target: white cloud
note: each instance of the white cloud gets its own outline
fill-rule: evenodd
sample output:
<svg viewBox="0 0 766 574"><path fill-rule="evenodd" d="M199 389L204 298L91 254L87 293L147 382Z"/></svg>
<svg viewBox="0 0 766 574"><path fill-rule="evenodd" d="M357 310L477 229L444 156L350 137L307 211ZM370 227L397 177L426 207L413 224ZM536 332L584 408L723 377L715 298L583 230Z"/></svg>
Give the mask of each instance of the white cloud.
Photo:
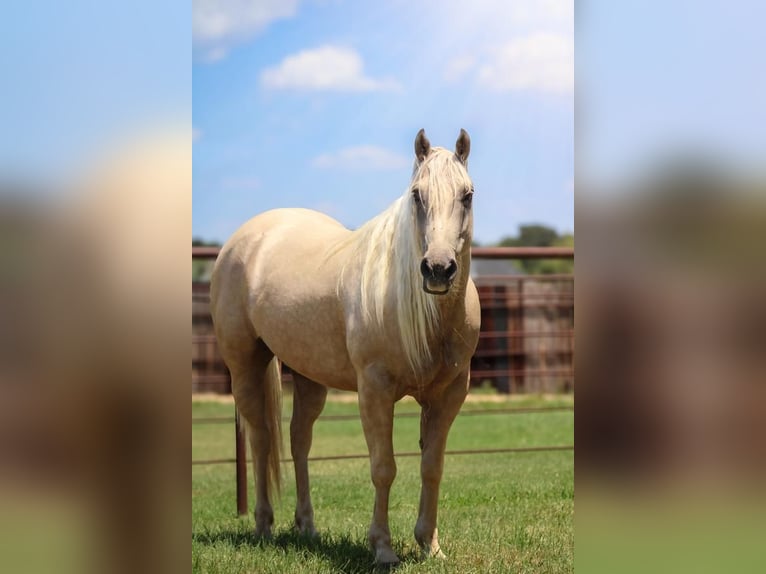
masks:
<svg viewBox="0 0 766 574"><path fill-rule="evenodd" d="M324 169L375 170L390 170L406 168L412 164L412 160L398 153L377 146L367 145L362 145L343 149L333 153L323 154L318 156L310 162L313 167Z"/></svg>
<svg viewBox="0 0 766 574"><path fill-rule="evenodd" d="M299 0L194 0L192 12L193 18L193 43L196 51L201 53L204 61L213 62L223 59L233 45L249 40L264 30L274 21L292 17L296 14Z"/></svg>
<svg viewBox="0 0 766 574"><path fill-rule="evenodd" d="M365 76L363 60L353 49L333 46L323 46L315 49L305 50L287 57L277 66L263 71L260 79L263 86L270 89L285 89L319 91L361 91L394 90L400 87L393 79L376 79Z"/></svg>
<svg viewBox="0 0 766 574"><path fill-rule="evenodd" d="M515 21L533 25L547 24L548 25L563 22L572 22L574 15L574 0L528 0L525 2L520 2L510 3L505 0L493 0L488 3L497 5L497 10L501 7L507 7L509 14Z"/></svg>
<svg viewBox="0 0 766 574"><path fill-rule="evenodd" d="M192 142L196 142L200 140L202 136L202 132L200 129L196 128L192 128Z"/></svg>
<svg viewBox="0 0 766 574"><path fill-rule="evenodd" d="M229 52L228 48L221 46L216 46L206 50L203 54L202 59L205 63L211 64L223 60L227 56Z"/></svg>
<svg viewBox="0 0 766 574"><path fill-rule="evenodd" d="M488 47L501 45L515 38L541 32L572 36L574 28L574 0L472 0L468 10L465 0L430 0L422 2L409 2L416 21L428 18L431 23L428 28L422 30L422 41L427 44L432 52L443 58L453 59L466 54L478 56L484 53Z"/></svg>
<svg viewBox="0 0 766 574"><path fill-rule="evenodd" d="M465 2L460 0L440 0L438 12L434 16L437 20L436 29L450 30L445 39L437 37L434 52L442 55L442 78L449 83L463 82L475 88L503 92L526 90L542 93L555 93L564 94L573 92L574 44L574 1L568 0L472 0L470 11L465 9Z"/></svg>
<svg viewBox="0 0 766 574"><path fill-rule="evenodd" d="M560 35L545 33L540 33L514 39L491 51L486 60L477 70L477 80L481 86L497 91L531 90L558 93L567 93L573 91L574 81L574 43L572 38Z"/></svg>

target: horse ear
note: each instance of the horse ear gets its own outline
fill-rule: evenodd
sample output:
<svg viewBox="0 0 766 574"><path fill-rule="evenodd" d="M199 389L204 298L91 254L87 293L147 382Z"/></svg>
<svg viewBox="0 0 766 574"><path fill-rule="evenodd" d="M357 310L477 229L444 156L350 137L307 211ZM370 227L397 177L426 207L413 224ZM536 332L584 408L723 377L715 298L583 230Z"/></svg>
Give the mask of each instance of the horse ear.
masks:
<svg viewBox="0 0 766 574"><path fill-rule="evenodd" d="M456 155L463 164L466 164L470 151L470 138L468 134L465 130L461 128L459 137L456 142L455 153Z"/></svg>
<svg viewBox="0 0 766 574"><path fill-rule="evenodd" d="M422 162L429 154L431 150L431 146L430 142L426 137L424 129L420 129L416 136L414 145L416 158L417 158L418 162Z"/></svg>

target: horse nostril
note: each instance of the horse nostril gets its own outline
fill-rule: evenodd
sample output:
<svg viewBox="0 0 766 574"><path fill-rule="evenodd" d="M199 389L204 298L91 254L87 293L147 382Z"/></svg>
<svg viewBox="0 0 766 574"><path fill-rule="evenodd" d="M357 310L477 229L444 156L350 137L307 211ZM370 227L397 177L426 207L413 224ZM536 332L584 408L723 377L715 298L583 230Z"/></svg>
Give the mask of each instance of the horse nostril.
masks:
<svg viewBox="0 0 766 574"><path fill-rule="evenodd" d="M452 280L455 276L457 272L457 264L455 260L451 259L447 268L446 269L446 275L449 280Z"/></svg>
<svg viewBox="0 0 766 574"><path fill-rule="evenodd" d="M431 273L431 269L428 263L426 258L423 258L421 262L420 268L421 274L425 277L429 276Z"/></svg>

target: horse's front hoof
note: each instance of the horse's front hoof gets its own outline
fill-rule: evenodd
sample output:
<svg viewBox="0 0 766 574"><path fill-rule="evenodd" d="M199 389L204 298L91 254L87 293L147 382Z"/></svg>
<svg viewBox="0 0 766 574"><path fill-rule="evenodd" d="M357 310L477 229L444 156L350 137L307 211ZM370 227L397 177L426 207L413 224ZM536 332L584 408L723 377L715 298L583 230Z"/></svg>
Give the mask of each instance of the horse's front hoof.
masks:
<svg viewBox="0 0 766 574"><path fill-rule="evenodd" d="M319 538L319 534L313 525L300 525L297 523L293 526L294 530L299 536L312 539L316 539Z"/></svg>
<svg viewBox="0 0 766 574"><path fill-rule="evenodd" d="M256 528L254 533L256 540L271 541L273 538L272 532L270 527L268 528Z"/></svg>
<svg viewBox="0 0 766 574"><path fill-rule="evenodd" d="M421 549L421 559L424 560L431 558L446 559L446 555L441 550L438 540L438 529L434 528L433 532L427 535L423 533L423 532L419 522L415 529L415 538Z"/></svg>
<svg viewBox="0 0 766 574"><path fill-rule="evenodd" d="M256 519L255 532L255 538L259 540L272 540L272 527L273 519L269 520L260 519Z"/></svg>
<svg viewBox="0 0 766 574"><path fill-rule="evenodd" d="M386 568L391 568L399 565L400 561L397 555L389 548L383 548L376 550L375 561L378 566Z"/></svg>
<svg viewBox="0 0 766 574"><path fill-rule="evenodd" d="M448 556L446 556L439 547L435 550L428 548L423 548L421 556L422 560L426 560L434 558L437 559L446 560Z"/></svg>

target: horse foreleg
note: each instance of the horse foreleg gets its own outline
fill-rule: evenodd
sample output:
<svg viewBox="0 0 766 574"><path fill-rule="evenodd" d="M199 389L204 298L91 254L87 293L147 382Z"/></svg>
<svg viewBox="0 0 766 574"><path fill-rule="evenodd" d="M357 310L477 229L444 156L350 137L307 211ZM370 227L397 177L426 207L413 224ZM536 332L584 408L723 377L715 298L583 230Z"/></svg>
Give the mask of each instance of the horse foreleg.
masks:
<svg viewBox="0 0 766 574"><path fill-rule="evenodd" d="M291 453L293 458L295 471L297 498L295 517L295 527L300 533L312 536L316 535L309 483L308 464L307 458L311 447L313 434L313 426L324 407L327 393L327 388L293 372L294 386L294 393L293 412L290 429L291 443Z"/></svg>
<svg viewBox="0 0 766 574"><path fill-rule="evenodd" d="M436 525L439 489L443 471L444 455L448 433L455 418L467 395L468 383L468 372L457 377L439 396L431 397L422 403L421 424L421 474L422 484L418 518L414 532L416 540L423 551L424 557L445 557L439 546L437 529Z"/></svg>
<svg viewBox="0 0 766 574"><path fill-rule="evenodd" d="M375 553L375 559L378 564L393 565L400 561L391 546L391 537L388 522L389 493L396 474L396 466L394 458L392 440L394 401L390 385L385 377L376 373L368 373L366 377L360 378L358 385L360 415L370 456L371 477L375 488L375 502L372 520L368 535L368 541Z"/></svg>

